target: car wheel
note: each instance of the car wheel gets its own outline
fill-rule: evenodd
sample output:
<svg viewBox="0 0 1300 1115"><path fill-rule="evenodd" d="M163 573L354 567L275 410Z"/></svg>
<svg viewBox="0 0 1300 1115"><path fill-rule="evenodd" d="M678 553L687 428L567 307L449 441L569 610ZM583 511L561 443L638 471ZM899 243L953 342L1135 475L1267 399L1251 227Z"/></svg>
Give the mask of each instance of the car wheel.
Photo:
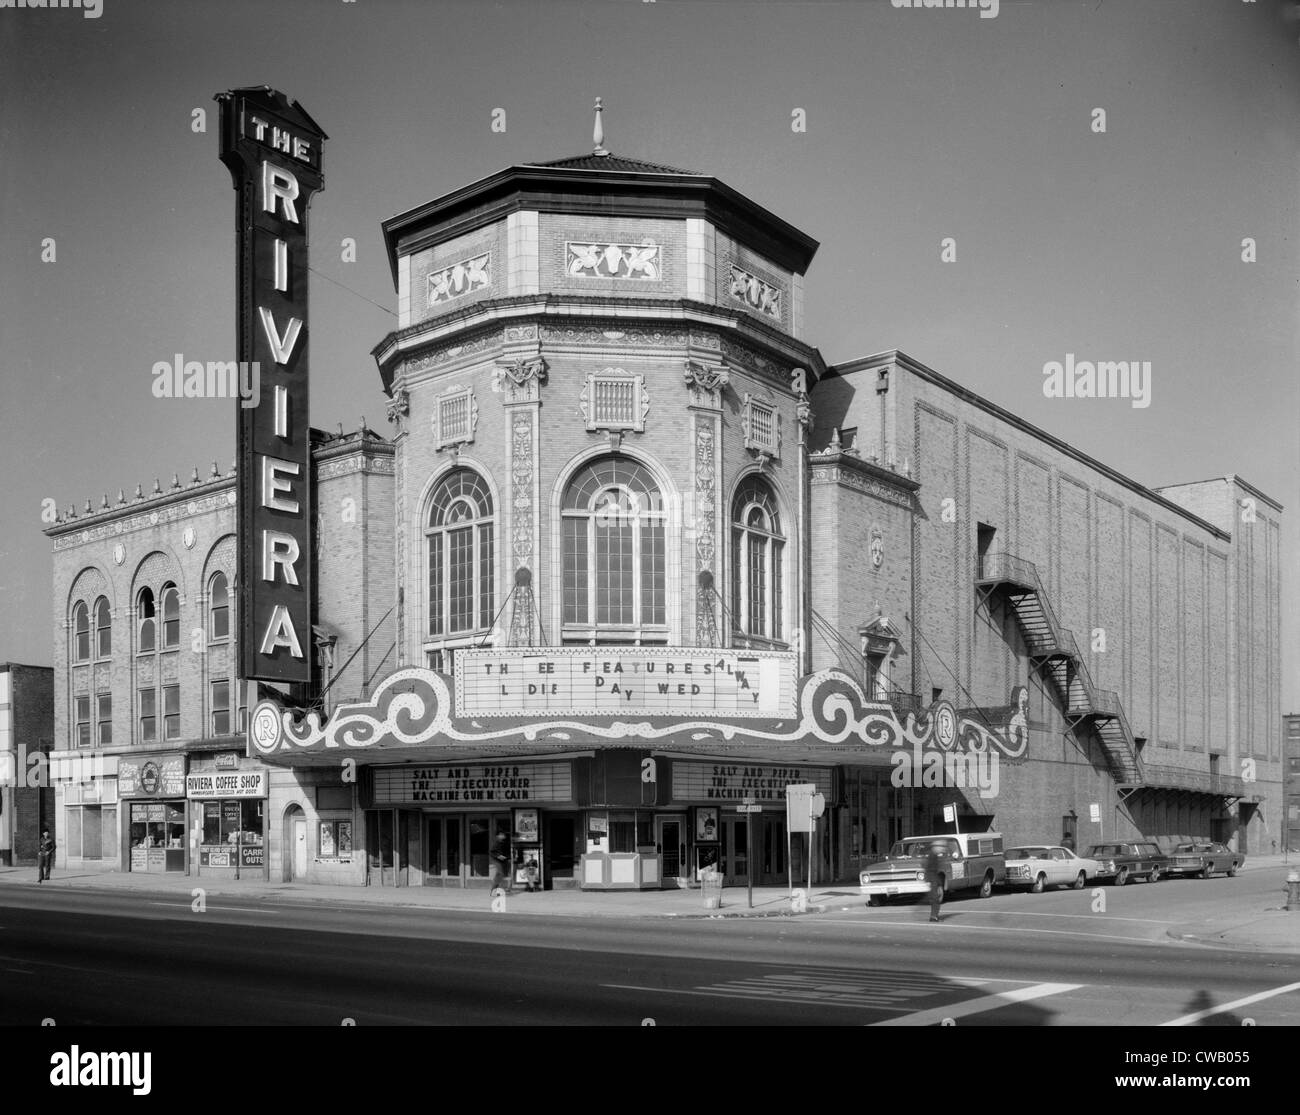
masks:
<svg viewBox="0 0 1300 1115"><path fill-rule="evenodd" d="M1159 881L1160 875L1158 867L1153 867L1147 878L1148 883L1155 883Z"/></svg>
<svg viewBox="0 0 1300 1115"><path fill-rule="evenodd" d="M1128 870L1127 866L1122 866L1119 870L1116 876L1115 883L1116 886L1124 886L1128 880Z"/></svg>
<svg viewBox="0 0 1300 1115"><path fill-rule="evenodd" d="M1236 877L1238 870L1238 866L1234 861L1228 868L1226 873L1228 877Z"/></svg>
<svg viewBox="0 0 1300 1115"><path fill-rule="evenodd" d="M1077 876L1072 885L1072 888L1077 890L1085 888L1086 882L1086 875L1084 871L1080 871Z"/></svg>
<svg viewBox="0 0 1300 1115"><path fill-rule="evenodd" d="M993 892L994 879L991 872L985 875L979 891L979 898L990 898Z"/></svg>
<svg viewBox="0 0 1300 1115"><path fill-rule="evenodd" d="M1210 868L1206 866L1196 873L1196 877L1203 879L1208 879L1211 874Z"/></svg>
<svg viewBox="0 0 1300 1115"><path fill-rule="evenodd" d="M1046 880L1044 874L1040 872L1036 877L1030 890L1034 893L1042 893L1045 889Z"/></svg>
<svg viewBox="0 0 1300 1115"><path fill-rule="evenodd" d="M881 896L877 895L869 895L867 901L868 906L875 907L883 906L883 900Z"/></svg>

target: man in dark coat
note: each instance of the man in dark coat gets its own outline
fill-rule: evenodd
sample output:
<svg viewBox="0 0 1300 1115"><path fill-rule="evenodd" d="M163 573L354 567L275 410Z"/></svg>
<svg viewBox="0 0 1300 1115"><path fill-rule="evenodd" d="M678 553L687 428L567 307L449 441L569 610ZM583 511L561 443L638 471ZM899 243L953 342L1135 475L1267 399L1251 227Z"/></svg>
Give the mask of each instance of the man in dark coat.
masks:
<svg viewBox="0 0 1300 1115"><path fill-rule="evenodd" d="M925 874L930 887L930 922L940 922L939 910L943 897L942 877L943 873L943 855L946 849L943 843L937 841L932 843L925 861Z"/></svg>
<svg viewBox="0 0 1300 1115"><path fill-rule="evenodd" d="M38 846L38 883L50 878L55 848L55 843L48 829L42 831L41 839Z"/></svg>

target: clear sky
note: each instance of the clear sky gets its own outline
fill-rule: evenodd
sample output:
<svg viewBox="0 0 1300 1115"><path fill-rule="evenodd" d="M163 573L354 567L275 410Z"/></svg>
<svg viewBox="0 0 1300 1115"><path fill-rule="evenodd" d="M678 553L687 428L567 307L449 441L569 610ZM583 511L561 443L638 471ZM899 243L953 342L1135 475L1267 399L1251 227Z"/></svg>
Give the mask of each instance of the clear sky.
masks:
<svg viewBox="0 0 1300 1115"><path fill-rule="evenodd" d="M1300 28L1289 0L1001 0L992 19L975 9L895 9L888 0L436 0L102 0L97 19L78 9L0 9L0 437L4 482L0 490L0 660L51 662L51 560L41 509L99 499L233 459L235 418L230 401L154 399L151 370L157 360L234 358L234 192L218 154L216 92L267 83L300 101L331 137L324 150L325 190L311 204L312 424L390 430L371 349L395 324L395 298L379 231L381 220L511 164L589 152L594 96L604 97L606 146L616 153L714 174L822 242L806 281L807 335L830 363L896 347L1143 483L1156 486L1236 473L1285 505L1283 703L1300 712L1297 556L1300 552L1300 211ZM1151 361L1151 402L1044 398L1042 366L1070 352L1079 359ZM356 262L341 260L345 237L357 240ZM940 261L945 237L955 240L956 262ZM1253 238L1257 262L1243 262L1243 239ZM505 109L505 132L492 131L494 109Z"/></svg>

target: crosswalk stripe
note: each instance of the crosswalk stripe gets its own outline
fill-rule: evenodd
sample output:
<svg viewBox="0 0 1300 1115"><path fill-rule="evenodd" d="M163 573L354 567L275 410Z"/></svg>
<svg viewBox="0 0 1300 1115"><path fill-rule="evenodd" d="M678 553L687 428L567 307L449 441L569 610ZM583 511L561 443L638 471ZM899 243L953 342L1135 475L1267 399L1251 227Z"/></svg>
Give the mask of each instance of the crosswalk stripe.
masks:
<svg viewBox="0 0 1300 1115"><path fill-rule="evenodd" d="M1159 1024L1163 1026L1184 1026L1194 1024L1204 1018L1219 1014L1226 1013L1241 1007L1247 1006L1256 1002L1300 989L1300 981L1242 998L1222 1005L1206 1009Z"/></svg>
<svg viewBox="0 0 1300 1115"><path fill-rule="evenodd" d="M892 1026L927 1026L939 1023L946 1019L954 1019L1000 1008L1011 1004L1025 1002L1078 989L1084 985L1061 983L1044 983L1004 992L991 992L977 998L943 1007L908 1014L900 1018L882 1020L871 1025Z"/></svg>

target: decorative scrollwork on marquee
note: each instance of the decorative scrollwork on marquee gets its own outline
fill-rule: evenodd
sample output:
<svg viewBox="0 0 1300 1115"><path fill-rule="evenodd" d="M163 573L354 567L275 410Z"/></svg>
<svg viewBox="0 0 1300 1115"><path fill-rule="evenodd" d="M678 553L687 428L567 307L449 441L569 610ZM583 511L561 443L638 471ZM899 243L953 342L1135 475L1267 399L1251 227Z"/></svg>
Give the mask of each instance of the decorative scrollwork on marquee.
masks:
<svg viewBox="0 0 1300 1115"><path fill-rule="evenodd" d="M920 715L908 713L904 724L888 703L868 701L857 681L837 667L819 671L802 679L795 717L769 720L681 719L664 717L626 721L609 718L558 719L487 729L479 721L454 717L451 692L446 677L420 667L396 671L381 683L370 702L342 704L327 722L311 711L301 720L270 698L260 702L250 719L250 742L259 755L312 751L423 746L434 752L454 751L456 744L474 745L571 739L576 732L592 740L658 739L689 736L702 742L709 740L760 745L813 743L847 746L846 759L859 749L868 752L880 748L972 754L994 754L1006 760L1025 757L1028 731L1018 732L1015 723L1019 708L1003 732L960 715L950 703L942 700Z"/></svg>

